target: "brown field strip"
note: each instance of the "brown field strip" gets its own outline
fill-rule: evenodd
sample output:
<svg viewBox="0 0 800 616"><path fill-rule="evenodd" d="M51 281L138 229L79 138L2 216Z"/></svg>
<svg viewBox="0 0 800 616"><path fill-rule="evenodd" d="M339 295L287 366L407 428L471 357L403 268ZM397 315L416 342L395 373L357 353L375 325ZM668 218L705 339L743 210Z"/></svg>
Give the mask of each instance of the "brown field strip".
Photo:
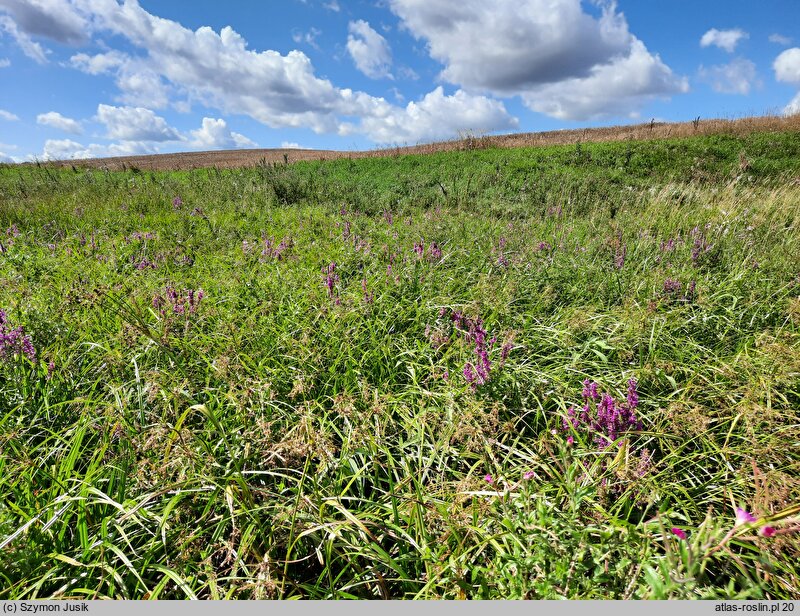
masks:
<svg viewBox="0 0 800 616"><path fill-rule="evenodd" d="M227 168L247 167L265 163L288 163L306 160L327 160L339 158L354 158L396 156L406 154L426 154L444 151L483 149L493 147L503 148L534 147L598 142L651 140L720 134L742 136L756 132L789 131L800 131L800 113L792 116L759 116L731 120L715 119L675 123L652 122L643 124L489 136L467 136L461 139L409 146L401 146L363 151L346 151L295 149L259 149L194 152L58 161L48 163L57 166L119 170L133 169L146 170L183 170L208 167Z"/></svg>

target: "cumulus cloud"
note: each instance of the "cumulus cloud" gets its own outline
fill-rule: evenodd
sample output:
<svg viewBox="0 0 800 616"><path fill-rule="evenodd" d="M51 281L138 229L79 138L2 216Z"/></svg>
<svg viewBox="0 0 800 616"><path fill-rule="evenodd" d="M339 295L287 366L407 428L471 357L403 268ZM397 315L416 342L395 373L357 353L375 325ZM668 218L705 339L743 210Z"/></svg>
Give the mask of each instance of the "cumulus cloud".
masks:
<svg viewBox="0 0 800 616"><path fill-rule="evenodd" d="M230 131L225 120L204 117L202 121L202 125L200 129L191 131L191 146L206 149L222 149L249 148L257 147L257 144L240 133Z"/></svg>
<svg viewBox="0 0 800 616"><path fill-rule="evenodd" d="M637 117L637 110L655 97L688 91L688 81L684 78L677 79L670 69L663 64L658 55L651 55L641 41L633 40L629 54L610 63L594 67L588 77L568 79L528 90L522 97L528 107L534 110L562 120L577 120L596 119L618 116Z"/></svg>
<svg viewBox="0 0 800 616"><path fill-rule="evenodd" d="M198 103L225 113L246 115L272 128L295 127L309 128L319 133L361 133L369 135L388 133L388 126L379 131L380 123L403 115L407 110L389 105L384 99L360 92L334 86L329 80L318 77L310 60L304 53L294 50L285 55L273 50L258 51L249 49L247 42L229 26L217 32L207 26L193 31L174 21L158 17L146 11L134 0L128 0L122 4L114 0L71 0L91 33L125 38L132 48L127 52L112 51L92 56L82 53L73 56L71 62L74 67L89 73L113 75L120 90L118 101L130 108L158 109L166 106L176 99ZM502 112L502 122L487 123L499 127L507 127L512 120L501 103L485 97L474 96L469 99L477 111L488 109ZM462 118L450 118L449 125L467 126L472 123L472 114ZM459 98L450 101L454 109L466 112ZM393 141L405 138L407 130L396 132ZM442 132L438 127L429 138L438 138ZM160 139L175 138L164 133ZM452 97L441 95L445 102Z"/></svg>
<svg viewBox="0 0 800 616"><path fill-rule="evenodd" d="M73 119L66 117L55 111L37 115L37 123L39 124L53 127L63 131L75 134L81 134L83 130L79 122Z"/></svg>
<svg viewBox="0 0 800 616"><path fill-rule="evenodd" d="M0 119L8 121L18 121L19 117L16 115L8 111L1 109L0 110Z"/></svg>
<svg viewBox="0 0 800 616"><path fill-rule="evenodd" d="M126 141L149 141L156 142L180 140L181 136L178 131L168 125L165 119L155 114L152 110L140 107L118 107L100 104L97 110L96 120L106 126L108 139L116 139Z"/></svg>
<svg viewBox="0 0 800 616"><path fill-rule="evenodd" d="M490 3L480 0L462 0L456 4L442 0L390 0L390 6L402 21L402 25L416 37L426 41L430 55L444 65L440 78L466 88L505 96L520 95L530 108L559 118L584 119L631 112L651 99L686 91L687 80L675 76L659 57L650 53L642 42L630 33L624 15L617 12L615 2L601 2L601 16L594 17L585 12L579 0L500 0ZM613 94L608 96L604 81L612 80Z"/></svg>
<svg viewBox="0 0 800 616"><path fill-rule="evenodd" d="M715 28L711 28L701 37L700 44L701 47L715 46L730 53L734 52L737 45L741 40L749 38L749 34L740 29L719 30Z"/></svg>
<svg viewBox="0 0 800 616"><path fill-rule="evenodd" d="M295 142L283 141L280 146L283 149L302 149L301 145Z"/></svg>
<svg viewBox="0 0 800 616"><path fill-rule="evenodd" d="M0 11L9 14L20 28L29 34L46 37L61 43L73 45L84 43L87 39L86 34L89 25L74 4L66 0L0 0Z"/></svg>
<svg viewBox="0 0 800 616"><path fill-rule="evenodd" d="M795 96L787 105L783 110L786 115L792 115L800 113L800 91Z"/></svg>
<svg viewBox="0 0 800 616"><path fill-rule="evenodd" d="M778 55L773 64L776 80L796 84L800 84L800 48L795 47L787 50Z"/></svg>
<svg viewBox="0 0 800 616"><path fill-rule="evenodd" d="M773 68L775 72L776 80L800 86L800 48L795 47L787 50L778 55L773 64ZM787 105L783 110L785 114L792 115L800 112L800 91Z"/></svg>
<svg viewBox="0 0 800 616"><path fill-rule="evenodd" d="M50 139L45 142L43 153L40 157L44 160L67 160L148 154L157 153L157 149L152 143L128 141L106 145L93 143L88 145L84 145L69 139L59 140Z"/></svg>
<svg viewBox="0 0 800 616"><path fill-rule="evenodd" d="M91 56L84 53L75 54L69 59L72 66L82 71L91 75L108 74L113 70L125 64L130 59L127 55L113 49L112 51Z"/></svg>
<svg viewBox="0 0 800 616"><path fill-rule="evenodd" d="M12 157L0 151L0 163L14 163L15 161Z"/></svg>
<svg viewBox="0 0 800 616"><path fill-rule="evenodd" d="M460 89L452 96L445 96L442 87L438 87L418 102L411 102L403 109L386 104L383 115L363 119L363 129L370 138L379 144L400 143L413 143L429 139L446 139L466 132L483 133L518 128L517 120L508 115L502 103L482 96L473 96Z"/></svg>
<svg viewBox="0 0 800 616"><path fill-rule="evenodd" d="M791 44L792 40L791 38L777 33L772 33L768 38L769 42L781 45L787 46Z"/></svg>
<svg viewBox="0 0 800 616"><path fill-rule="evenodd" d="M370 27L369 23L363 20L349 22L348 28L349 32L346 48L358 70L372 79L393 78L390 72L392 61L392 56L389 44L383 36Z"/></svg>
<svg viewBox="0 0 800 616"><path fill-rule="evenodd" d="M4 31L14 39L24 54L40 64L47 63L46 52L39 43L33 41L28 34L19 29L15 21L6 15L0 14L0 30Z"/></svg>
<svg viewBox="0 0 800 616"><path fill-rule="evenodd" d="M707 68L701 65L698 74L700 79L710 84L716 92L727 94L739 94L744 95L748 94L753 86L758 84L755 65L752 61L742 58L738 58L726 64L712 66Z"/></svg>
<svg viewBox="0 0 800 616"><path fill-rule="evenodd" d="M148 66L147 62L116 50L93 55L82 53L73 55L70 59L70 64L75 68L91 75L108 74L115 74L115 81L121 92L118 101L130 105L146 105L150 107L160 109L168 106L170 99L170 90L157 71Z"/></svg>

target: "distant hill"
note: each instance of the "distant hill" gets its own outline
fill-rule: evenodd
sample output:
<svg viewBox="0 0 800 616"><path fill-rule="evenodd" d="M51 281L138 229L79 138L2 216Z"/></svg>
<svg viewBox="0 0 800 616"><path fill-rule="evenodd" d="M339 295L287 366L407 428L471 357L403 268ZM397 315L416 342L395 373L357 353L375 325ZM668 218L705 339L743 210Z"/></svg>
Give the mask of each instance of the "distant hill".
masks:
<svg viewBox="0 0 800 616"><path fill-rule="evenodd" d="M289 163L298 161L391 156L407 154L423 154L443 151L499 148L530 147L616 141L637 141L721 134L742 136L757 132L788 131L800 131L800 113L792 116L760 116L730 120L722 119L696 120L682 123L652 122L642 124L488 136L467 135L459 139L411 146L406 145L363 151L344 151L301 149L248 149L177 153L59 161L48 163L58 166L72 166L84 168L103 168L111 170L139 169L144 170L178 170L210 167L229 168L252 166L262 163Z"/></svg>

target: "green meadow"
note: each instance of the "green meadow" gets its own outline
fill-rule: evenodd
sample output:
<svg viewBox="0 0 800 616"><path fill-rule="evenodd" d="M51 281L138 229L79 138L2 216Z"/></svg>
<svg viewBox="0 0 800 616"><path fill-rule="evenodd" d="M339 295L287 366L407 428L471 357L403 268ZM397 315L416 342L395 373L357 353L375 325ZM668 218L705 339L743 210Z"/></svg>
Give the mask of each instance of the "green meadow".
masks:
<svg viewBox="0 0 800 616"><path fill-rule="evenodd" d="M800 133L785 132L517 149L490 148L431 154L169 172L109 172L31 165L0 169L0 599L61 598L341 599L526 598L800 598L800 215Z"/></svg>

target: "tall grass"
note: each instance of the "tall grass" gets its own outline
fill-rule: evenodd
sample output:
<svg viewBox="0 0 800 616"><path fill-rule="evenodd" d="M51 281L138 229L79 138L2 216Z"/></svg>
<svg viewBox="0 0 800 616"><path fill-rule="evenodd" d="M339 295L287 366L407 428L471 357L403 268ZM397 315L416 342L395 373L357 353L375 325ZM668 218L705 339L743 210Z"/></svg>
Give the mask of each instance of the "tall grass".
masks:
<svg viewBox="0 0 800 616"><path fill-rule="evenodd" d="M797 597L800 405L800 252L796 185L788 158L767 148L742 172L734 147L698 166L692 147L678 144L673 152L614 171L627 146L604 146L585 160L571 146L546 153L476 151L420 157L154 174L17 169L0 171L0 307L8 317L5 331L29 338L36 355L28 358L16 341L4 342L0 386L0 597L229 598L624 598ZM633 411L640 424L605 443L595 427L568 421L586 402L584 380ZM736 507L750 511L757 520L735 526ZM633 378L639 400L624 402ZM793 148L796 136L775 136Z"/></svg>

